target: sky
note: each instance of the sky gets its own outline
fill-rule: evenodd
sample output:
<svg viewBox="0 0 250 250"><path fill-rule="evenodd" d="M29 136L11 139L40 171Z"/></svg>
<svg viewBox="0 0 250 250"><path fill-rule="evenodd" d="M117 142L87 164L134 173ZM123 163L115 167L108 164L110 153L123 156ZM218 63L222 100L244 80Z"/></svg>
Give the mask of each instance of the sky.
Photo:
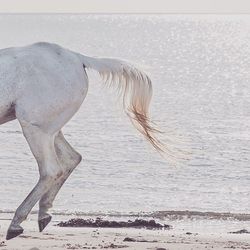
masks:
<svg viewBox="0 0 250 250"><path fill-rule="evenodd" d="M250 13L250 0L0 0L0 13L14 13L18 12L33 13L48 13L46 12L55 13L231 13Z"/></svg>

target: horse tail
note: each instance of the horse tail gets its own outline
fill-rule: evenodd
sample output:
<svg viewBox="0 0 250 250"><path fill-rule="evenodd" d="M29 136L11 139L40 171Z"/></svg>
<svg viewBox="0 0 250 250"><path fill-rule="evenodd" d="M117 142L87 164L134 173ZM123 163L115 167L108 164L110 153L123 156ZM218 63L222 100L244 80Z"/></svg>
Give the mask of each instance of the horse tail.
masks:
<svg viewBox="0 0 250 250"><path fill-rule="evenodd" d="M135 127L152 145L156 150L160 152L165 152L164 147L160 140L156 138L156 133L161 131L156 129L150 120L149 115L149 107L152 96L152 84L150 79L145 73L141 71L131 64L122 60L117 59L105 58L101 58L89 57L81 55L83 65L87 68L93 69L99 72L100 75L104 81L108 86L115 86L117 89L123 100L123 107L126 113Z"/></svg>

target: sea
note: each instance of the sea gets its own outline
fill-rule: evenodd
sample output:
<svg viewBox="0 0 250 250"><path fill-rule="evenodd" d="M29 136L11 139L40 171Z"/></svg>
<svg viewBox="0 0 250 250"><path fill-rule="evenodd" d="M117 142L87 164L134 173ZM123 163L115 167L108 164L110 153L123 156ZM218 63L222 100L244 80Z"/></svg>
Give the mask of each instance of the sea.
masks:
<svg viewBox="0 0 250 250"><path fill-rule="evenodd" d="M167 214L188 216L211 215L222 217L229 213L235 216L246 216L250 214L250 15L205 15L99 14L0 14L0 48L26 45L41 41L56 43L77 52L91 56L120 58L132 62L146 72L152 80L153 90L150 112L152 119L163 132L161 137L168 147L174 147L173 155L162 156L136 131L123 111L121 102L114 91L106 88L98 74L93 71L88 71L89 81L89 92L79 111L63 129L66 138L76 150L82 154L83 160L63 186L54 203L52 211L58 214L109 215ZM22 134L18 120L0 125L0 213L13 213L38 181L39 177L37 165ZM183 160L179 153L184 151L189 156Z"/></svg>

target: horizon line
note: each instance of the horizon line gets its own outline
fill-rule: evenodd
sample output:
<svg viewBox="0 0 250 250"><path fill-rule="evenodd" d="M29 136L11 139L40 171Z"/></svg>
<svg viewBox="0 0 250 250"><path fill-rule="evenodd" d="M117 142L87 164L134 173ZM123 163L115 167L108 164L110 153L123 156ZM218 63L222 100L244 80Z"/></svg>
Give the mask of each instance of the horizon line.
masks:
<svg viewBox="0 0 250 250"><path fill-rule="evenodd" d="M61 15L59 14L68 15L91 15L89 14L98 15L250 15L250 12L215 12L217 13L209 12L0 12L0 15L15 15L22 14L33 15L31 14L44 15L48 14L55 15Z"/></svg>

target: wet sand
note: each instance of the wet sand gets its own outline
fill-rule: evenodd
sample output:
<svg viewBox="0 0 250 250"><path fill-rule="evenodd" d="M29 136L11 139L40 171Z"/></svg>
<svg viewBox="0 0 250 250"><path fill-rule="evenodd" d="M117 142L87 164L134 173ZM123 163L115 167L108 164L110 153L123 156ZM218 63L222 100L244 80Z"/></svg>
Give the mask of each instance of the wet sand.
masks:
<svg viewBox="0 0 250 250"><path fill-rule="evenodd" d="M175 228L175 221L172 222L172 228L167 230L154 230L131 228L99 228L63 227L56 226L60 220L55 215L53 220L43 233L39 233L36 219L33 215L32 218L26 221L22 224L25 230L23 234L16 238L9 241L4 240L11 219L1 217L0 222L0 250L36 250L51 249L55 250L68 249L128 249L141 250L147 249L151 250L178 249L184 250L189 249L250 249L250 235L246 231L242 231L243 233L234 234L227 232L218 232L211 230L201 230L198 228L191 231L184 230L179 230L180 227Z"/></svg>

